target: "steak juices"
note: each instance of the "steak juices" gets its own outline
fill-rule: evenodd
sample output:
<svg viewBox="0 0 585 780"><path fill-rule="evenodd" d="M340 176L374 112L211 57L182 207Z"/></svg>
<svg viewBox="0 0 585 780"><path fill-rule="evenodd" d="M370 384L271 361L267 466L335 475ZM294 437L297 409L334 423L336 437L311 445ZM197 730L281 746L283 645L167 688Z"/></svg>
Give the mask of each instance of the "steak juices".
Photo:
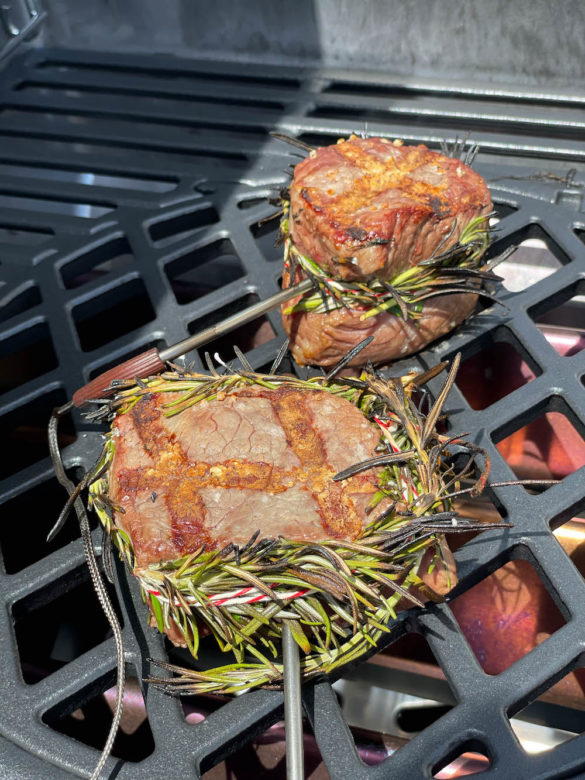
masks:
<svg viewBox="0 0 585 780"><path fill-rule="evenodd" d="M477 279L482 277L482 256L488 244L488 218L493 208L485 181L463 162L420 146L412 147L380 138L352 138L315 150L295 168L281 226L285 247L283 287L312 275L321 292L309 293L282 306L284 327L291 340L291 351L298 364L333 365L350 349L371 334L373 341L354 361L353 365L397 359L419 350L435 339L451 330L471 313L477 301Z"/></svg>

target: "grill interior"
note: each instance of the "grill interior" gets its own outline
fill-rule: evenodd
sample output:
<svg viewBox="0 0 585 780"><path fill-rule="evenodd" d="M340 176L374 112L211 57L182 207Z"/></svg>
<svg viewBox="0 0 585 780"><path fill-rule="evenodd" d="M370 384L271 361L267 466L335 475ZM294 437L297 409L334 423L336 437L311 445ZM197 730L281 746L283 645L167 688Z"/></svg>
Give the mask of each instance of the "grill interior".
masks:
<svg viewBox="0 0 585 780"><path fill-rule="evenodd" d="M231 64L33 48L13 58L3 71L0 117L0 268L2 304L0 424L9 458L2 483L0 647L5 663L0 704L0 732L12 777L89 775L106 729L91 724L107 722L115 661L114 648L91 592L74 519L50 546L43 542L64 500L52 475L44 434L50 411L96 374L146 348L171 344L279 289L281 250L274 247L276 223L256 224L272 210L265 199L287 181L286 169L300 158L268 134L275 129L320 146L359 131L436 146L469 132L481 148L475 167L489 182L498 214L494 255L513 243L521 247L501 268L506 281L499 297L507 307L485 307L470 323L420 355L393 366L392 371L429 367L462 351L463 370L448 402L449 424L491 453L493 480L513 479L522 469L509 442L528 426L543 425L541 455L551 455L551 432L569 436L575 460L556 469L563 482L538 493L522 487L496 488L489 493L496 511L515 527L475 538L456 553L462 582L446 603L402 614L386 644L418 635L441 670L447 705L430 717L428 727L384 761L368 760L367 737L353 737L329 680L304 686L304 709L316 742L306 743L316 767L319 753L331 778L434 777L452 758L471 752L484 757L485 776L565 777L585 767L583 736L535 756L524 751L509 720L582 663L585 588L582 575L552 533L585 508L582 452L585 417L582 299L585 258L582 184L585 161L583 100L523 89L479 89L431 79L412 81L356 72ZM228 701L181 703L135 684L131 691L146 703L147 721L120 737L108 767L119 778L199 776L282 720L282 694L262 690ZM542 643L500 673L486 673L457 614L455 601L495 572L512 563L537 577L555 610L558 625ZM118 564L117 602L124 625L129 677L148 677L151 658L167 658L168 648L156 632L146 628L137 590ZM256 369L268 367L285 337L275 312L205 349L231 359L230 344L237 343ZM100 449L100 433L77 415L60 427L66 467L74 476L92 464ZM397 675L378 657L353 673L360 680L377 664L388 684ZM201 354L193 351L186 359L202 370Z"/></svg>

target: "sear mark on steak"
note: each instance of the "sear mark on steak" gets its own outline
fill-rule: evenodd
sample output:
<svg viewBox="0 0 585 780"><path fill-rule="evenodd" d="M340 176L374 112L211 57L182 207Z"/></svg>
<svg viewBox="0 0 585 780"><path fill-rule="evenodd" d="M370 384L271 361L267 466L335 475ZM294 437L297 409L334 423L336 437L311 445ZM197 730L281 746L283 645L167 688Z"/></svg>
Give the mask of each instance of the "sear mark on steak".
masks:
<svg viewBox="0 0 585 780"><path fill-rule="evenodd" d="M352 238L356 241L360 242L364 242L368 238L369 234L365 229L357 227L348 227L346 233ZM375 243L377 239L372 239ZM386 241L385 238L381 240Z"/></svg>
<svg viewBox="0 0 585 780"><path fill-rule="evenodd" d="M131 537L138 567L184 556L206 542L208 549L220 549L230 542L244 545L259 528L262 537L282 536L303 542L329 538L354 538L366 522L366 506L377 488L375 472L365 472L342 482L332 482L333 475L357 461L373 457L380 433L351 403L326 392L282 387L275 390L253 387L239 389L220 399L199 403L170 418L164 416L164 405L178 396L170 392L141 399L131 410L114 421L115 452L109 475L111 499L125 510L115 514L115 522Z"/></svg>

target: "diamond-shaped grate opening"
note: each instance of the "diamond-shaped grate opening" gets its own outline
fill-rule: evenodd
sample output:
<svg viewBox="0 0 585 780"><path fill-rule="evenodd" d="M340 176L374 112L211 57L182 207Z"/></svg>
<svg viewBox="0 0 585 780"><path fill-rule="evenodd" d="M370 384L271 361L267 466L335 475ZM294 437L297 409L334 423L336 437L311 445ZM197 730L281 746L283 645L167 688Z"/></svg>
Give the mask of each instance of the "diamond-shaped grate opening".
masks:
<svg viewBox="0 0 585 780"><path fill-rule="evenodd" d="M512 706L508 712L512 728L522 748L529 754L539 754L554 750L585 732L585 671L581 660L576 660L564 673L556 674L543 689L536 691L527 699Z"/></svg>
<svg viewBox="0 0 585 780"><path fill-rule="evenodd" d="M102 245L85 254L70 260L61 267L61 274L65 287L69 289L77 288L101 278L111 272L125 266L134 259L130 246L125 238L119 238Z"/></svg>
<svg viewBox="0 0 585 780"><path fill-rule="evenodd" d="M76 572L70 580L56 583L54 588L37 592L15 603L12 612L22 675L25 682L30 685L38 682L93 648L111 635L110 627L97 600L87 571L83 569ZM117 604L114 588L107 586L113 603Z"/></svg>
<svg viewBox="0 0 585 780"><path fill-rule="evenodd" d="M500 202L494 202L493 205L495 214L490 219L490 226L495 227L502 220L514 213L517 212L518 208L510 203Z"/></svg>
<svg viewBox="0 0 585 780"><path fill-rule="evenodd" d="M225 238L212 243L192 250L166 264L165 270L178 304L184 304L200 298L244 276L245 271L242 263L229 239Z"/></svg>
<svg viewBox="0 0 585 780"><path fill-rule="evenodd" d="M529 423L510 432L506 429L494 432L493 439L499 451L519 479L563 479L578 469L585 465L585 442L581 433L572 422L576 421L566 402L555 396L541 409L532 410Z"/></svg>
<svg viewBox="0 0 585 780"><path fill-rule="evenodd" d="M266 207L267 200L267 196L253 196L255 197L244 198L238 201L237 205L240 210L248 210L257 207L261 205Z"/></svg>
<svg viewBox="0 0 585 780"><path fill-rule="evenodd" d="M243 352L247 352L275 338L275 332L267 317L260 316L223 336L214 339L201 348L200 353L207 351L213 356L216 352L226 362L231 361L235 356L233 349L235 343ZM259 297L253 293L249 294L230 303L189 324L188 329L191 334L197 333L204 328L210 327L239 312L259 301Z"/></svg>
<svg viewBox="0 0 585 780"><path fill-rule="evenodd" d="M535 568L528 560L516 559L508 562L468 590L451 601L449 606L483 670L490 675L500 674L526 655L564 625L565 620Z"/></svg>
<svg viewBox="0 0 585 780"><path fill-rule="evenodd" d="M154 319L156 315L142 279L133 279L110 289L105 295L98 295L73 308L72 314L82 350L90 351L133 331Z"/></svg>
<svg viewBox="0 0 585 780"><path fill-rule="evenodd" d="M381 656L386 656L390 658L409 660L418 663L437 666L437 661L428 643L423 636L423 635L417 632L408 632L392 643L382 652ZM381 660L377 656L375 660Z"/></svg>
<svg viewBox="0 0 585 780"><path fill-rule="evenodd" d="M436 721L442 716L452 709L452 705L431 703L423 703L410 706L403 706L398 712L396 716L396 722L399 729L407 734L416 734L421 732Z"/></svg>
<svg viewBox="0 0 585 780"><path fill-rule="evenodd" d="M486 491L476 498L462 497L454 500L453 507L461 517L487 524L496 524L508 520L508 514L504 506L493 501ZM469 532L453 534L448 538L448 546L454 553L466 544L479 537L481 542L483 531L470 531Z"/></svg>
<svg viewBox="0 0 585 780"><path fill-rule="evenodd" d="M277 245L277 241L279 232L279 222L278 217L268 221L252 224L250 229L264 258L269 262L282 262L283 254L283 250L282 246Z"/></svg>
<svg viewBox="0 0 585 780"><path fill-rule="evenodd" d="M193 724L199 723L205 720L210 713L214 712L222 706L228 699L225 697L214 695L202 695L185 696L181 697L181 704L186 722Z"/></svg>
<svg viewBox="0 0 585 780"><path fill-rule="evenodd" d="M9 299L11 300L6 300L0 308L0 322L3 322L33 307L38 305L42 302L42 298L39 286L31 282Z"/></svg>
<svg viewBox="0 0 585 780"><path fill-rule="evenodd" d="M238 780L251 777L258 777L264 780L279 780L286 776L286 758L285 725L280 721L259 736L239 749L231 756L202 775L202 780ZM313 734L305 732L303 738L304 776L308 780L326 780L329 776Z"/></svg>
<svg viewBox="0 0 585 780"><path fill-rule="evenodd" d="M158 246L165 246L173 241L184 239L203 227L217 223L219 219L219 214L213 206L207 205L199 206L181 210L170 216L152 223L147 230L154 244Z"/></svg>
<svg viewBox="0 0 585 780"><path fill-rule="evenodd" d="M481 410L500 400L529 382L541 373L540 368L524 350L509 329L500 327L473 342L470 354L463 353L463 358L455 381L473 410ZM524 352L530 363L523 358Z"/></svg>
<svg viewBox="0 0 585 780"><path fill-rule="evenodd" d="M164 639L164 644L166 659L171 663L177 666L206 670L224 666L230 662L230 655L220 649L215 639L204 625L199 624L200 639L197 657L195 661L187 649L178 645L174 645L166 635ZM212 694L181 697L181 704L185 718L189 723L196 723L206 719L209 715L219 709L230 701L230 697ZM147 620L148 611L145 606L141 610L141 619ZM249 656L251 662L253 657Z"/></svg>
<svg viewBox="0 0 585 780"><path fill-rule="evenodd" d="M295 370L295 365L291 357L287 356L280 362L277 373L282 374L294 374ZM256 370L260 373L269 373L270 370L274 361L270 359L270 361L264 364L257 367Z"/></svg>
<svg viewBox="0 0 585 780"><path fill-rule="evenodd" d="M53 408L63 405L67 399L63 390L56 389L28 401L0 417L0 432L6 451L11 455L6 460L3 477L11 476L22 469L44 459L48 459L47 434L47 424ZM66 417L60 426L58 434L60 446L63 447L74 442L77 436L71 417Z"/></svg>
<svg viewBox="0 0 585 780"><path fill-rule="evenodd" d="M580 352L585 346L585 286L582 282L571 286L552 298L543 301L529 311L530 315L553 348L562 356L570 357Z"/></svg>
<svg viewBox="0 0 585 780"><path fill-rule="evenodd" d="M520 292L547 278L563 265L569 262L569 258L547 233L538 225L532 224L506 237L505 241L497 242L494 248L498 253L504 249L503 245L516 245L517 249L509 258L497 266L496 273L503 278L503 286L511 292Z"/></svg>
<svg viewBox="0 0 585 780"><path fill-rule="evenodd" d="M0 548L5 571L10 574L17 572L33 564L80 537L79 525L71 516L63 529L51 542L47 542L47 536L57 519L67 499L67 494L55 479L49 479L21 493L2 505L3 520L0 524ZM27 523L26 544L15 531L23 522ZM96 527L97 521L93 515L89 519L92 527ZM76 480L76 475L70 474L72 480Z"/></svg>
<svg viewBox="0 0 585 780"><path fill-rule="evenodd" d="M386 758L394 753L404 744L404 740L400 738L381 733L376 731L350 726L350 731L358 754L361 761L368 766L375 766L383 762Z"/></svg>
<svg viewBox="0 0 585 780"><path fill-rule="evenodd" d="M551 522L554 536L579 572L585 577L585 507L577 508L572 510L575 514L567 520L566 517L554 518Z"/></svg>
<svg viewBox="0 0 585 780"><path fill-rule="evenodd" d="M0 392L5 392L21 386L32 379L47 373L58 366L57 356L54 349L48 324L44 322L39 322L18 332L11 338L4 340L0 345Z"/></svg>
<svg viewBox="0 0 585 780"><path fill-rule="evenodd" d="M358 667L333 685L339 698L344 718L353 731L356 747L360 749L360 742L366 735L370 745L365 761L372 764L379 763L400 746L436 722L453 708L456 698L425 637L417 632L409 632L399 637L382 652L373 657L368 664Z"/></svg>
<svg viewBox="0 0 585 780"><path fill-rule="evenodd" d="M107 737L110 726L117 693L115 682L115 675L113 672L101 681L100 690L97 694L93 687L85 691L80 691L75 701L67 706L62 704L43 714L43 721L51 728L97 750L101 749ZM128 669L124 695L124 707L121 722L112 751L114 757L132 762L140 762L153 753L155 746L139 681L133 669Z"/></svg>
<svg viewBox="0 0 585 780"><path fill-rule="evenodd" d="M433 779L438 780L450 780L455 777L478 775L488 770L491 764L487 747L481 740L473 739L466 741L453 750L438 764L433 767Z"/></svg>

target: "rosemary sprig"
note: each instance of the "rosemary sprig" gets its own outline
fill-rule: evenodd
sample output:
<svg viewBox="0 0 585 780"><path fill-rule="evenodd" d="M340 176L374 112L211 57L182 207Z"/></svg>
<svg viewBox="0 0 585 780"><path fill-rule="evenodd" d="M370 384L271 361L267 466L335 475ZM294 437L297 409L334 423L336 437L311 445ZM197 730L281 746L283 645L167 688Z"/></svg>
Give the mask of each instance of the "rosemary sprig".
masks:
<svg viewBox="0 0 585 780"><path fill-rule="evenodd" d="M459 474L467 475L478 449L457 437L446 437L435 427L456 371L455 364L434 406L425 415L415 400L420 379L417 373L387 380L368 369L356 381L332 376L302 380L292 376L258 374L251 370L221 375L170 372L135 383L128 381L118 383L116 396L103 406L103 415L111 417L129 412L147 394L174 393L164 408L167 415L174 415L203 400L211 400L251 384L273 389L286 385L338 395L355 405L380 431L381 456L337 475L339 481L367 467L377 468L378 490L369 508L371 520L355 540L325 539L317 543L302 543L284 538L260 539L257 532L245 546L229 545L222 550L201 548L180 559L137 568L131 539L116 522L121 510L109 499L109 468L115 452L115 437L109 436L89 490L89 500L113 542L138 579L143 598L161 631L172 627L179 630L193 656L197 657L201 624L205 624L221 648L232 655L233 662L221 668L204 670L179 669L162 662L158 665L179 675L171 678L154 677L151 682L176 695L198 692L234 693L260 686L282 685L282 664L279 653L283 620L292 621L293 635L302 650L301 668L304 678L333 670L371 650L391 628L401 598L420 605L422 601L409 589L423 586L420 568L426 549L434 549L433 560L440 560L443 534L491 527L456 516L448 494L459 489ZM468 463L457 473L448 449L456 444L458 452L468 452ZM485 479L482 473L477 481L481 490Z"/></svg>
<svg viewBox="0 0 585 780"><path fill-rule="evenodd" d="M450 232L427 260L402 271L388 280L374 277L366 281L349 280L333 277L311 258L301 252L292 239L289 228L290 201L283 199L283 214L280 225L280 235L284 242L284 263L293 277L296 266L300 268L304 275L312 279L315 285L315 291L306 293L294 304L283 312L288 315L297 312L312 312L321 313L341 308L346 308L361 311L361 321L385 311L404 318L418 319L423 311L423 303L427 298L444 293L478 293L482 283L487 280L499 281L499 277L491 273L482 259L490 243L489 226L489 215L474 217L462 230L457 242L448 249L441 251L445 243L458 226L456 217Z"/></svg>

